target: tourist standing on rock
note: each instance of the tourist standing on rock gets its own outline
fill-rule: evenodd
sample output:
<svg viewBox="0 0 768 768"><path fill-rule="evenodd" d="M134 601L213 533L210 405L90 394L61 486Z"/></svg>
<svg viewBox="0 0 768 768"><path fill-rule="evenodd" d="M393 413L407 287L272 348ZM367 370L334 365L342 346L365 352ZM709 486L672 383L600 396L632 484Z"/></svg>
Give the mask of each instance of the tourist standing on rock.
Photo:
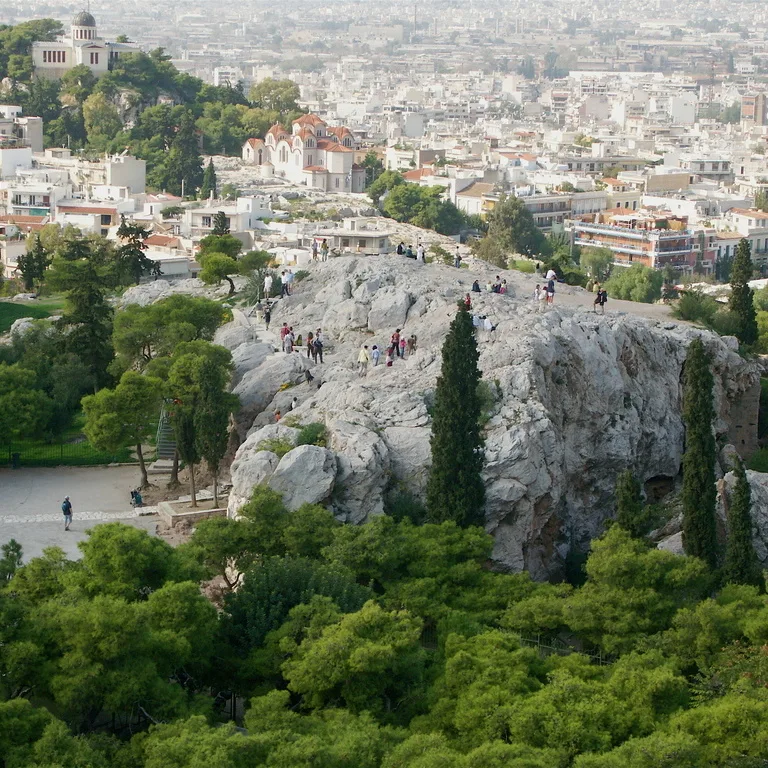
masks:
<svg viewBox="0 0 768 768"><path fill-rule="evenodd" d="M537 306L540 299L541 292L541 288L538 283L534 288L532 296L535 306Z"/></svg>
<svg viewBox="0 0 768 768"><path fill-rule="evenodd" d="M371 352L371 358L373 362L374 367L378 366L380 358L380 351L377 345L373 345Z"/></svg>
<svg viewBox="0 0 768 768"><path fill-rule="evenodd" d="M64 530L67 531L69 530L72 520L72 505L69 496L65 496L61 506L62 511L64 518Z"/></svg>
<svg viewBox="0 0 768 768"><path fill-rule="evenodd" d="M267 300L270 298L273 284L273 279L272 275L268 273L264 278L264 296Z"/></svg>
<svg viewBox="0 0 768 768"><path fill-rule="evenodd" d="M317 240L313 239L311 248L312 258L313 262L318 260L318 245Z"/></svg>
<svg viewBox="0 0 768 768"><path fill-rule="evenodd" d="M326 239L323 239L320 249L321 251L321 258L323 262L326 262L328 258L329 247Z"/></svg>
<svg viewBox="0 0 768 768"><path fill-rule="evenodd" d="M463 303L464 303L465 308L469 311L471 308L471 298L469 293L467 293Z"/></svg>
<svg viewBox="0 0 768 768"><path fill-rule="evenodd" d="M289 296L292 292L292 286L294 279L294 274L290 268L289 268L286 274L285 278L288 288L287 292Z"/></svg>
<svg viewBox="0 0 768 768"><path fill-rule="evenodd" d="M288 283L286 277L286 272L284 269L281 274L281 297L286 297L289 293L289 288Z"/></svg>
<svg viewBox="0 0 768 768"><path fill-rule="evenodd" d="M401 359L405 359L406 341L405 337L401 335L399 343L399 352Z"/></svg>
<svg viewBox="0 0 768 768"><path fill-rule="evenodd" d="M471 288L472 292L480 293L481 291L480 285L479 284L479 280L475 279Z"/></svg>
<svg viewBox="0 0 768 768"><path fill-rule="evenodd" d="M545 278L548 281L556 280L557 279L557 275L555 271L551 268L547 271Z"/></svg>
<svg viewBox="0 0 768 768"><path fill-rule="evenodd" d="M394 359L394 355L393 344L387 350L385 361L387 367L392 367Z"/></svg>
<svg viewBox="0 0 768 768"><path fill-rule="evenodd" d="M392 335L390 341L390 346L393 351L394 355L399 356L400 329L396 329L396 330Z"/></svg>
<svg viewBox="0 0 768 768"><path fill-rule="evenodd" d="M454 267L458 269L459 268L461 267L462 258L460 253L460 249L457 245L454 261Z"/></svg>
<svg viewBox="0 0 768 768"><path fill-rule="evenodd" d="M550 306L554 304L555 290L555 279L549 279L547 286L547 302Z"/></svg>
<svg viewBox="0 0 768 768"><path fill-rule="evenodd" d="M546 305L549 303L549 299L548 292L546 288L542 288L539 295L538 310L540 312L546 309Z"/></svg>
<svg viewBox="0 0 768 768"><path fill-rule="evenodd" d="M324 339L322 333L321 328L318 328L315 333L315 336L313 344L313 358L314 362L317 362L318 356L321 364L323 363L323 355Z"/></svg>
<svg viewBox="0 0 768 768"><path fill-rule="evenodd" d="M506 279L502 279L499 291L500 294L506 294L507 290L507 284Z"/></svg>
<svg viewBox="0 0 768 768"><path fill-rule="evenodd" d="M417 261L422 262L420 263L425 263L425 249L422 243L418 243L417 250Z"/></svg>
<svg viewBox="0 0 768 768"><path fill-rule="evenodd" d="M264 310L263 314L265 325L265 329L269 331L269 327L271 319L271 309L268 301Z"/></svg>
<svg viewBox="0 0 768 768"><path fill-rule="evenodd" d="M598 305L599 306L601 314L604 314L604 306L608 298L607 293L604 289L598 290L593 306L593 310L596 314L597 310Z"/></svg>
<svg viewBox="0 0 768 768"><path fill-rule="evenodd" d="M285 353L289 354L293 352L293 336L291 333L287 333L283 340L283 349Z"/></svg>
<svg viewBox="0 0 768 768"><path fill-rule="evenodd" d="M285 323L284 321L283 325L280 330L280 337L282 343L289 332L289 328L286 321Z"/></svg>
<svg viewBox="0 0 768 768"><path fill-rule="evenodd" d="M415 352L416 348L416 335L412 334L409 338L407 342L407 348L409 357Z"/></svg>
<svg viewBox="0 0 768 768"><path fill-rule="evenodd" d="M307 358L310 358L312 354L314 335L312 331L307 332L306 340Z"/></svg>
<svg viewBox="0 0 768 768"><path fill-rule="evenodd" d="M364 345L360 351L358 357L358 362L359 376L361 377L367 374L367 370L370 359L368 349L368 345Z"/></svg>

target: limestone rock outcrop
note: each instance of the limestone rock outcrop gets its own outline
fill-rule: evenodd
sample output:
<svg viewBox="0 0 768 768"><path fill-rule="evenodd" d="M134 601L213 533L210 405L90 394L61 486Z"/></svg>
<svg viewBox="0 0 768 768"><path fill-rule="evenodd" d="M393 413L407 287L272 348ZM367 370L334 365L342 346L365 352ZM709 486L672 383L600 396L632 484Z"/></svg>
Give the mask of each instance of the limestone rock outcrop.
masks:
<svg viewBox="0 0 768 768"><path fill-rule="evenodd" d="M545 311L530 299L537 276L499 270L470 260L469 270L421 263L395 256L338 258L308 267L309 277L294 285L294 294L275 303L272 313L273 329L286 322L304 336L322 326L325 343L324 363L314 363L302 353L285 354L257 324L255 337L235 325L222 329L216 338L233 350L237 368L234 390L244 406L238 416L238 432L244 440L233 463L230 514L234 514L258 481L283 489L293 506L306 499L324 500L341 520L358 523L382 512L388 496L406 490L418 496L424 494L430 459L430 413L441 365L441 346L458 302L465 298L475 278L483 287L499 273L509 285L508 294L470 293L483 375L486 386L485 440L486 528L495 538L494 560L509 570L528 569L535 579L561 575L569 551L585 551L613 512L613 492L617 474L630 467L642 481L672 481L679 474L684 441L681 407L683 366L690 340L700 335L713 359L718 438L745 455L755 448L759 374L758 365L739 356L730 341L670 319L667 308L610 301L605 317L592 314L592 297L579 288L559 286L555 306ZM303 446L287 453L278 464L259 449L264 427L296 397L291 423L323 422L327 429L326 446ZM416 351L386 368L383 355L395 328L416 339ZM363 344L381 349L381 363L359 373L356 359ZM309 488L308 477L317 478L318 488ZM484 316L496 330L482 328Z"/></svg>

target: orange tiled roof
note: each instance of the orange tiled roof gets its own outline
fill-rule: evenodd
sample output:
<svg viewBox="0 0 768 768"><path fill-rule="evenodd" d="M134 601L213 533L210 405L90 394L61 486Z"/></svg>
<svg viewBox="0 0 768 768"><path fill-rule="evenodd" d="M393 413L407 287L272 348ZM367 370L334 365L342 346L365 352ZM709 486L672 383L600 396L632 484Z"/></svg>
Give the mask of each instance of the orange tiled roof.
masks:
<svg viewBox="0 0 768 768"><path fill-rule="evenodd" d="M318 139L318 148L326 151L337 152L354 152L353 148L346 147L340 144L336 141L332 139Z"/></svg>
<svg viewBox="0 0 768 768"><path fill-rule="evenodd" d="M149 245L153 245L163 247L179 247L179 239L176 237L154 233L148 237L143 241Z"/></svg>
<svg viewBox="0 0 768 768"><path fill-rule="evenodd" d="M264 146L264 142L262 139L258 138L249 138L246 143L253 147Z"/></svg>
<svg viewBox="0 0 768 768"><path fill-rule="evenodd" d="M731 213L757 219L768 219L768 213L763 212L759 210L752 210L736 208L733 208L728 211Z"/></svg>
<svg viewBox="0 0 768 768"><path fill-rule="evenodd" d="M326 172L327 170L324 166L314 165L312 166L308 166L303 169L304 171L317 172Z"/></svg>
<svg viewBox="0 0 768 768"><path fill-rule="evenodd" d="M302 126L307 125L317 126L318 125L325 125L325 122L318 116L312 113L308 113L310 114L303 115L292 123L297 124Z"/></svg>
<svg viewBox="0 0 768 768"><path fill-rule="evenodd" d="M417 169L414 169L407 171L402 174L403 178L409 180L414 180L418 181L424 176L433 174L434 170L431 168L421 168Z"/></svg>

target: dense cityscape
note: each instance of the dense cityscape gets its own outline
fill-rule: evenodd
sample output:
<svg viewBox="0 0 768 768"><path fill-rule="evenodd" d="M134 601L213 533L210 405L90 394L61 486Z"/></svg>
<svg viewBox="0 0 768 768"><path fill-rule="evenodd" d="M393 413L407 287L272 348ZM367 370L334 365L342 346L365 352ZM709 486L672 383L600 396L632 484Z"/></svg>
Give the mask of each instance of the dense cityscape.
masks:
<svg viewBox="0 0 768 768"><path fill-rule="evenodd" d="M756 768L768 765L768 175L768 7L752 2L625 5L614 2L307 2L285 8L257 2L67 5L9 0L0 6L0 768Z"/></svg>

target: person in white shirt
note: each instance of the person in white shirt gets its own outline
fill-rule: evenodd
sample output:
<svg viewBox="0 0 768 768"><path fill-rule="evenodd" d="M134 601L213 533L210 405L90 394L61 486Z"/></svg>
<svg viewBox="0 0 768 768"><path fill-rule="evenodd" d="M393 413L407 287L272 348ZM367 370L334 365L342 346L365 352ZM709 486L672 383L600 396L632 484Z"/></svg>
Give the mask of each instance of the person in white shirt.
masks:
<svg viewBox="0 0 768 768"><path fill-rule="evenodd" d="M425 250L423 245L420 242L417 248L417 260L422 263L425 263Z"/></svg>
<svg viewBox="0 0 768 768"><path fill-rule="evenodd" d="M547 272L545 278L547 281L552 280L558 280L556 272L552 269L550 268Z"/></svg>
<svg viewBox="0 0 768 768"><path fill-rule="evenodd" d="M286 274L284 279L287 286L287 291L289 295L292 291L292 284L294 280L294 276L293 271L289 269Z"/></svg>
<svg viewBox="0 0 768 768"><path fill-rule="evenodd" d="M368 350L368 345L364 345L360 351L358 356L358 360L359 376L363 376L366 375L369 362L370 362L370 358Z"/></svg>
<svg viewBox="0 0 768 768"><path fill-rule="evenodd" d="M271 295L273 280L271 274L267 274L264 279L264 292L265 298L269 298Z"/></svg>

